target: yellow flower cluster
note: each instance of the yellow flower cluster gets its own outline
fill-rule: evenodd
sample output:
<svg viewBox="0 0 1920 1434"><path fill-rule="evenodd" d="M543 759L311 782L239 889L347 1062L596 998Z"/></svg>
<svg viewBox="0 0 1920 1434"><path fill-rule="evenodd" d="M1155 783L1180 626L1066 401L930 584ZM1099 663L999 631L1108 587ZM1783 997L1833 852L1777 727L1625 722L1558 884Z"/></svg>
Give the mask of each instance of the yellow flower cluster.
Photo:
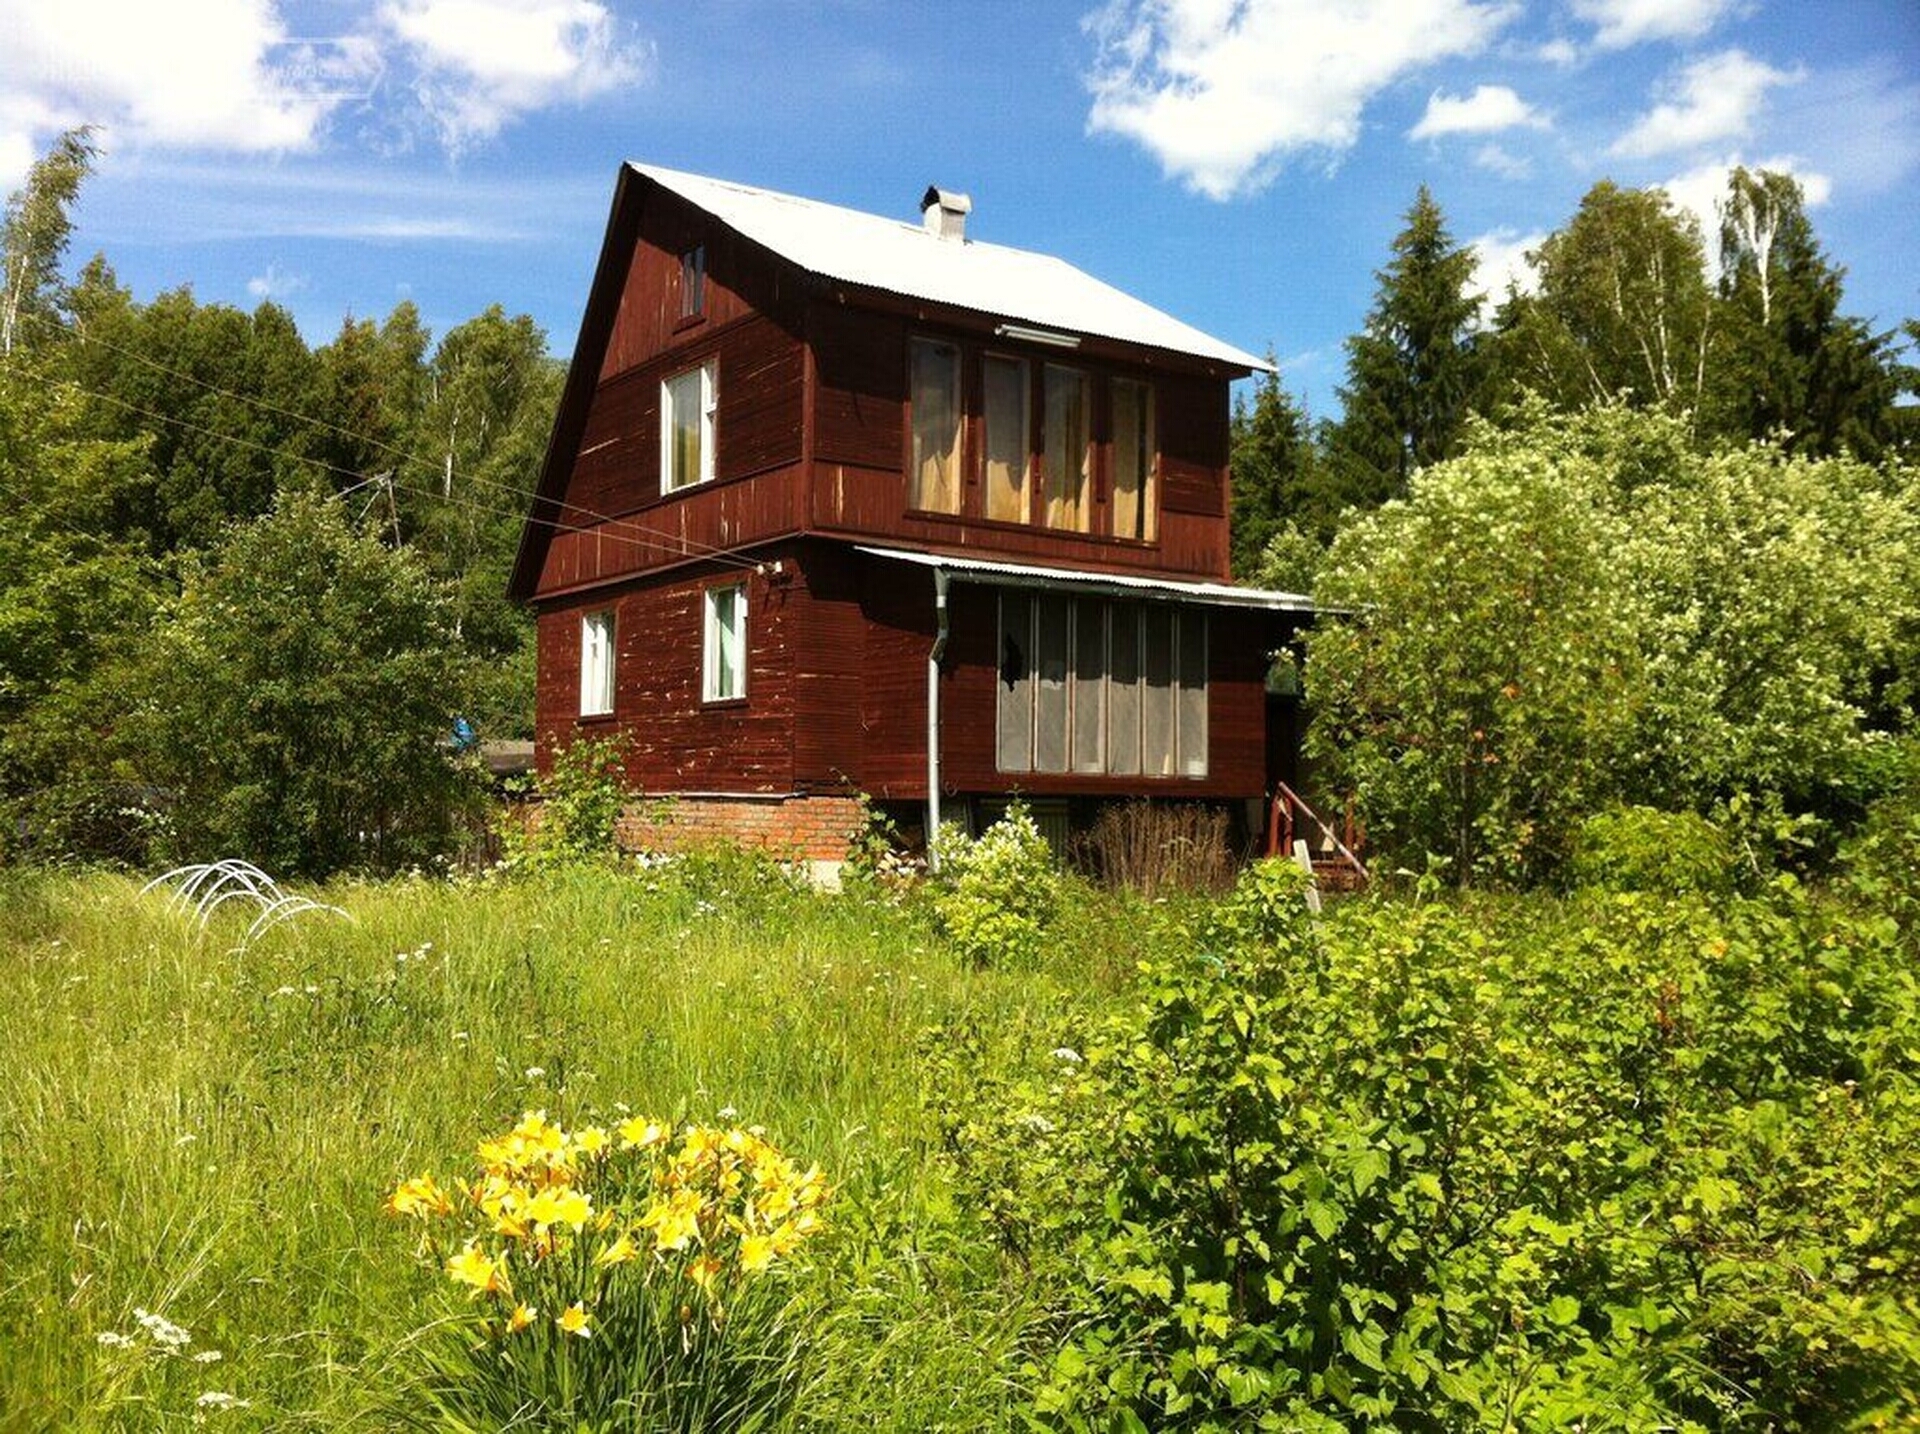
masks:
<svg viewBox="0 0 1920 1434"><path fill-rule="evenodd" d="M669 1125L640 1117L623 1122L613 1134L595 1125L568 1131L535 1110L502 1135L480 1142L478 1177L462 1185L463 1206L428 1173L400 1183L385 1204L389 1213L429 1223L428 1252L450 1280L476 1297L493 1297L508 1312L497 1328L504 1337L519 1334L536 1323L535 1293L563 1311L552 1322L565 1336L592 1337L595 1309L620 1296L620 1282L684 1277L698 1287L716 1319L724 1296L742 1279L761 1275L817 1232L829 1189L817 1166L803 1171L754 1128ZM436 1237L438 1223L453 1220L463 1226L447 1254Z"/></svg>

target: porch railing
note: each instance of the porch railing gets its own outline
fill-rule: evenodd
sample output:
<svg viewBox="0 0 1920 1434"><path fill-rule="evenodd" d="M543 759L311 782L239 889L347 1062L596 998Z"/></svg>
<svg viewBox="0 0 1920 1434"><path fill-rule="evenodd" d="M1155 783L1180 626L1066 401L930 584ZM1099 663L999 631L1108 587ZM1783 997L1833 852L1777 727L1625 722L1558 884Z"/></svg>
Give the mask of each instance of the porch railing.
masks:
<svg viewBox="0 0 1920 1434"><path fill-rule="evenodd" d="M1338 863L1350 869L1364 882L1370 879L1367 868L1349 844L1353 841L1351 814L1347 817L1348 833L1345 841L1286 783L1278 782L1270 799L1267 839L1267 855L1287 855L1293 852L1300 828L1306 824L1317 830L1322 838L1322 849L1331 849L1336 855Z"/></svg>

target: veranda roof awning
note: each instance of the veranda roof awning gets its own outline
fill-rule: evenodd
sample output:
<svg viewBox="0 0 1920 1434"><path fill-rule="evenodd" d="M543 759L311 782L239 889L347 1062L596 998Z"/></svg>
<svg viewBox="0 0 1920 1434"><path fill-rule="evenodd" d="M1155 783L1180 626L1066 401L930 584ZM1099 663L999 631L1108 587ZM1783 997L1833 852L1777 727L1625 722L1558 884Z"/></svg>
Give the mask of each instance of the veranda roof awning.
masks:
<svg viewBox="0 0 1920 1434"><path fill-rule="evenodd" d="M1008 562L856 544L859 552L879 558L896 560L946 572L952 580L1006 587L1021 587L1218 606L1311 614L1314 610L1311 598L1305 595L1218 583L1185 581Z"/></svg>

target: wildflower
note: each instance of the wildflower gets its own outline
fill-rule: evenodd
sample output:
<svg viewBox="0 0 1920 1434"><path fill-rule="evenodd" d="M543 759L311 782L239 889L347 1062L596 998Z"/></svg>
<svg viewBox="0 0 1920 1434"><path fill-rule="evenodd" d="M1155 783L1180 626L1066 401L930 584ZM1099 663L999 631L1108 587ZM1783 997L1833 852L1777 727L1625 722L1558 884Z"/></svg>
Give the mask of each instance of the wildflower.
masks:
<svg viewBox="0 0 1920 1434"><path fill-rule="evenodd" d="M1050 1055L1055 1059L1071 1064L1079 1064L1082 1060L1081 1054L1069 1047L1062 1046L1053 1050Z"/></svg>
<svg viewBox="0 0 1920 1434"><path fill-rule="evenodd" d="M589 1318L581 1302L576 1302L571 1305L556 1319L556 1323L563 1333L587 1339L592 1334Z"/></svg>
<svg viewBox="0 0 1920 1434"><path fill-rule="evenodd" d="M544 1068L538 1065L527 1067L524 1072L525 1078L530 1081L537 1081L545 1078L546 1072Z"/></svg>
<svg viewBox="0 0 1920 1434"><path fill-rule="evenodd" d="M518 1333L529 1327L537 1316L538 1310L523 1303L516 1305L508 1319L505 1330L509 1335Z"/></svg>
<svg viewBox="0 0 1920 1434"><path fill-rule="evenodd" d="M223 1411L248 1408L251 1402L227 1392L210 1390L202 1393L195 1400L196 1409L204 1411Z"/></svg>
<svg viewBox="0 0 1920 1434"><path fill-rule="evenodd" d="M775 1258L775 1241L771 1235L749 1234L742 1237L740 1245L740 1261L742 1272L749 1274L757 1274L768 1268Z"/></svg>
<svg viewBox="0 0 1920 1434"><path fill-rule="evenodd" d="M457 1283L471 1286L477 1293L511 1294L511 1290L506 1271L504 1258L496 1260L486 1255L479 1247L477 1240L470 1240L459 1253L449 1259L446 1268L448 1276Z"/></svg>
<svg viewBox="0 0 1920 1434"><path fill-rule="evenodd" d="M137 1308L134 1311L135 1319L154 1342L169 1350L178 1350L191 1342L190 1332L159 1315Z"/></svg>
<svg viewBox="0 0 1920 1434"><path fill-rule="evenodd" d="M644 1149L663 1143L671 1134L670 1130L659 1123L640 1117L634 1117L619 1125L619 1133L624 1149Z"/></svg>
<svg viewBox="0 0 1920 1434"><path fill-rule="evenodd" d="M714 1281L724 1267L720 1259L710 1254L698 1257L687 1266L687 1274L706 1294L711 1295Z"/></svg>
<svg viewBox="0 0 1920 1434"><path fill-rule="evenodd" d="M568 1186L561 1185L544 1188L526 1205L525 1215L540 1229L546 1229L558 1224L570 1225L576 1232L583 1227L591 1213L590 1197Z"/></svg>
<svg viewBox="0 0 1920 1434"><path fill-rule="evenodd" d="M630 1262L637 1258L639 1251L630 1236L623 1232L613 1243L596 1253L593 1260L595 1266L604 1268Z"/></svg>
<svg viewBox="0 0 1920 1434"><path fill-rule="evenodd" d="M423 1175L404 1181L395 1189L386 1204L387 1211L396 1216L444 1216L453 1212L453 1202L446 1191L439 1187L430 1174Z"/></svg>
<svg viewBox="0 0 1920 1434"><path fill-rule="evenodd" d="M221 1362L224 1357L222 1351L215 1349L206 1349L191 1356L191 1361L198 1364L209 1364Z"/></svg>
<svg viewBox="0 0 1920 1434"><path fill-rule="evenodd" d="M586 1127L576 1132L572 1138L572 1147L575 1153L590 1159L603 1155L609 1147L610 1141L606 1131L599 1127Z"/></svg>
<svg viewBox="0 0 1920 1434"><path fill-rule="evenodd" d="M109 1330L104 1330L97 1333L96 1340L100 1345L111 1348L127 1348L132 1346L134 1342L131 1337L117 1331Z"/></svg>
<svg viewBox="0 0 1920 1434"><path fill-rule="evenodd" d="M678 1251L687 1247L697 1236L701 1200L697 1191L681 1190L664 1200L659 1200L643 1214L638 1222L641 1228L653 1231L656 1248L664 1252Z"/></svg>

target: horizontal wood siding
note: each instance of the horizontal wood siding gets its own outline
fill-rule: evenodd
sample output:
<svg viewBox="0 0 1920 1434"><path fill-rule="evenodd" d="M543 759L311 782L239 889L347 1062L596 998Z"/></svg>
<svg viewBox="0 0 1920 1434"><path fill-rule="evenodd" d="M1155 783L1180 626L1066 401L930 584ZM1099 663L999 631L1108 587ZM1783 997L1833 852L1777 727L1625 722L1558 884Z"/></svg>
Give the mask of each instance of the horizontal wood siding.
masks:
<svg viewBox="0 0 1920 1434"><path fill-rule="evenodd" d="M1230 442L1227 388L1225 384L1180 376L1164 376L1159 379L1159 438L1162 460L1163 512L1207 515L1224 520L1226 515L1226 472Z"/></svg>
<svg viewBox="0 0 1920 1434"><path fill-rule="evenodd" d="M861 690L865 661L865 624L860 601L861 559L845 545L825 543L798 544L795 580L792 584L795 705L794 757L796 786L802 790L829 791L860 784L865 750Z"/></svg>
<svg viewBox="0 0 1920 1434"><path fill-rule="evenodd" d="M887 469L900 479L904 448L905 324L895 318L815 303L808 311L808 338L813 347L816 377L814 456L820 463L845 463ZM904 506L904 478L898 506Z"/></svg>
<svg viewBox="0 0 1920 1434"><path fill-rule="evenodd" d="M784 583L747 572L749 657L745 699L727 703L703 703L703 594L707 588L744 580L739 569L715 568L675 575L543 609L539 617L536 735L539 766L549 770L554 751L581 734L596 736L622 731L629 739L627 777L631 786L652 794L688 791L783 793L793 790L794 685L789 633L791 610ZM611 717L582 719L578 714L581 614L605 608L615 613L615 708Z"/></svg>

